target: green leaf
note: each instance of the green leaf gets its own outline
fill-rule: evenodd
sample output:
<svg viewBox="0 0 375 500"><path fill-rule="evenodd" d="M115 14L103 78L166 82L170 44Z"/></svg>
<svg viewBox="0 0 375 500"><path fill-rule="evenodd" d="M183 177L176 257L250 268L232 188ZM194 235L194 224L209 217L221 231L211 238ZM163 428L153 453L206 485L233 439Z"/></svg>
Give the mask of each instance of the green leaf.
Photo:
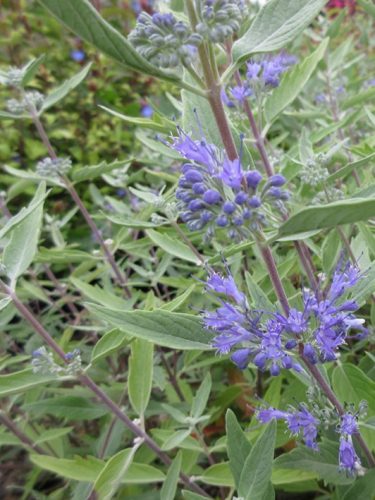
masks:
<svg viewBox="0 0 375 500"><path fill-rule="evenodd" d="M28 390L34 387L41 385L45 385L52 381L57 381L56 377L49 375L34 374L30 368L26 370L20 371L5 375L0 375L0 396L4 397L23 392L25 393Z"/></svg>
<svg viewBox="0 0 375 500"><path fill-rule="evenodd" d="M191 434L191 430L189 429L182 429L184 430L179 430L174 433L169 437L165 441L162 446L162 450L167 451L168 451L177 447Z"/></svg>
<svg viewBox="0 0 375 500"><path fill-rule="evenodd" d="M25 87L33 78L37 72L39 68L39 67L43 62L45 58L45 54L43 54L37 58L33 59L22 68L24 72L24 75L22 81L22 85Z"/></svg>
<svg viewBox="0 0 375 500"><path fill-rule="evenodd" d="M161 309L173 312L174 311L182 306L190 296L192 293L196 288L196 284L193 284L187 288L181 295L179 295L174 299L168 302L161 306Z"/></svg>
<svg viewBox="0 0 375 500"><path fill-rule="evenodd" d="M367 401L369 409L373 415L375 412L375 382L370 379L362 370L356 366L346 363L348 364L341 364L334 369L332 377L332 381L334 392L342 403L353 403L357 405L363 400Z"/></svg>
<svg viewBox="0 0 375 500"><path fill-rule="evenodd" d="M268 123L271 123L275 118L280 113L296 98L308 81L326 52L329 40L325 39L321 43L317 49L309 56L305 58L298 64L289 71L285 73L280 84L267 99L265 105L265 115Z"/></svg>
<svg viewBox="0 0 375 500"><path fill-rule="evenodd" d="M63 99L69 92L75 88L85 79L89 72L91 68L92 62L84 67L81 71L66 81L47 95L44 101L43 105L41 109L40 114L42 113Z"/></svg>
<svg viewBox="0 0 375 500"><path fill-rule="evenodd" d="M126 344L129 340L119 329L115 328L105 333L94 346L91 357L91 363L95 363L104 358L119 350L122 346Z"/></svg>
<svg viewBox="0 0 375 500"><path fill-rule="evenodd" d="M130 311L112 310L108 308L92 304L88 304L88 308L97 316L112 325L135 337L143 339L172 349L201 350L212 350L211 344L214 334L204 329L199 318L192 315L159 310L151 311Z"/></svg>
<svg viewBox="0 0 375 500"><path fill-rule="evenodd" d="M117 111L102 105L99 105L99 107L114 116L121 119L126 122L134 125L166 134L169 134L176 131L176 124L173 122L163 118L163 123L159 123L153 120L146 118L125 115Z"/></svg>
<svg viewBox="0 0 375 500"><path fill-rule="evenodd" d="M342 495L341 500L367 500L373 497L375 489L375 470L371 469L362 477L358 477L354 484Z"/></svg>
<svg viewBox="0 0 375 500"><path fill-rule="evenodd" d="M134 410L139 416L143 416L148 404L152 388L153 372L153 343L140 339L134 339L131 345L131 355L129 361L128 389L130 402Z"/></svg>
<svg viewBox="0 0 375 500"><path fill-rule="evenodd" d="M264 499L264 495L269 487L272 471L272 467L276 434L276 422L272 421L265 429L259 437L252 448L244 464L240 479L238 491L239 495L244 497L245 500L260 500Z"/></svg>
<svg viewBox="0 0 375 500"><path fill-rule="evenodd" d="M357 0L359 5L368 13L374 17L375 19L375 7L371 1L372 0Z"/></svg>
<svg viewBox="0 0 375 500"><path fill-rule="evenodd" d="M150 229L146 231L147 236L150 238L152 242L161 248L169 254L179 258L187 261L192 262L197 265L202 265L202 262L188 246L177 239L173 238L166 234L162 233Z"/></svg>
<svg viewBox="0 0 375 500"><path fill-rule="evenodd" d="M127 474L122 478L122 482L126 484L146 484L158 482L162 482L166 479L164 473L155 467L147 464L139 463L132 462L128 469Z"/></svg>
<svg viewBox="0 0 375 500"><path fill-rule="evenodd" d="M131 159L127 160L116 160L110 163L104 161L97 165L91 166L85 166L73 171L72 178L75 182L80 182L94 179L103 175L111 172L116 169L127 167L131 164L132 160Z"/></svg>
<svg viewBox="0 0 375 500"><path fill-rule="evenodd" d="M204 500L208 497L200 495L187 490L182 490L183 498L187 500Z"/></svg>
<svg viewBox="0 0 375 500"><path fill-rule="evenodd" d="M194 418L197 418L201 416L206 408L206 407L212 386L212 381L211 376L208 371L200 386L194 398L193 398L190 415Z"/></svg>
<svg viewBox="0 0 375 500"><path fill-rule="evenodd" d="M364 102L368 103L373 100L375 99L375 88L373 87L366 90L359 92L356 94L351 96L344 100L340 106L341 109L344 110L348 109L352 107L363 103Z"/></svg>
<svg viewBox="0 0 375 500"><path fill-rule="evenodd" d="M17 214L9 219L4 227L0 231L0 240L5 237L8 233L23 221L39 207L44 201L48 194L48 191L46 194L46 186L44 181L38 187L33 198L27 207L23 207Z"/></svg>
<svg viewBox="0 0 375 500"><path fill-rule="evenodd" d="M257 53L271 52L280 49L292 41L305 27L309 25L319 12L326 2L326 0L295 0L292 2L289 0L270 0L264 6L257 15L247 32L233 45L233 60L238 64L246 59L251 55Z"/></svg>
<svg viewBox="0 0 375 500"><path fill-rule="evenodd" d="M339 225L347 224L369 219L375 216L375 199L355 198L343 200L325 205L308 207L301 210L293 215L284 223L280 226L278 236L282 237L323 228L335 227Z"/></svg>
<svg viewBox="0 0 375 500"><path fill-rule="evenodd" d="M232 410L228 409L226 415L226 425L227 447L230 468L232 472L237 489L239 487L240 479L244 464L251 451L252 447L245 434L238 422L236 417Z"/></svg>
<svg viewBox="0 0 375 500"><path fill-rule="evenodd" d="M61 0L38 0L45 7L58 19L78 36L118 62L127 67L139 72L174 82L179 82L178 77L170 73L158 69L138 54L128 40L103 19L97 11L88 0L64 0L63 4Z"/></svg>
<svg viewBox="0 0 375 500"><path fill-rule="evenodd" d="M275 305L271 303L267 296L262 289L254 280L250 273L246 271L245 274L246 284L253 302L254 309L271 311L275 310Z"/></svg>
<svg viewBox="0 0 375 500"><path fill-rule="evenodd" d="M103 468L104 462L93 457L87 458L76 457L75 459L65 459L49 456L32 454L30 457L31 462L44 470L47 470L65 478L79 481L92 482L97 478Z"/></svg>
<svg viewBox="0 0 375 500"><path fill-rule="evenodd" d="M139 447L135 446L133 448L122 450L110 458L99 474L95 482L93 487L97 494L99 500L110 500L113 496L120 485L123 478L133 460L136 451Z"/></svg>
<svg viewBox="0 0 375 500"><path fill-rule="evenodd" d="M42 189L38 195L42 198L42 202L38 204L34 204L35 208L19 223L12 227L9 240L4 248L2 261L5 268L6 275L10 280L10 286L14 288L17 280L28 268L32 262L36 253L42 221L43 211L43 201L46 195L45 190L45 183L42 183Z"/></svg>
<svg viewBox="0 0 375 500"><path fill-rule="evenodd" d="M357 168L361 167L365 165L372 160L375 159L375 153L373 153L361 159L354 162L349 163L335 172L330 175L325 181L326 183L332 182L340 178L344 178L348 175L357 170Z"/></svg>
<svg viewBox="0 0 375 500"><path fill-rule="evenodd" d="M73 427L64 427L60 428L48 429L40 434L35 438L33 440L35 444L39 444L59 438L68 434L75 428Z"/></svg>
<svg viewBox="0 0 375 500"><path fill-rule="evenodd" d="M48 399L44 399L30 403L24 404L25 409L30 413L37 416L51 415L56 417L65 418L69 420L94 420L108 414L108 409L105 407L98 403L94 403L87 399L79 396L60 396Z"/></svg>
<svg viewBox="0 0 375 500"><path fill-rule="evenodd" d="M218 486L226 486L234 489L234 482L228 462L223 462L211 466L204 470L203 474L196 479L206 484Z"/></svg>
<svg viewBox="0 0 375 500"><path fill-rule="evenodd" d="M179 451L172 463L169 467L168 472L160 493L160 500L174 500L177 489L178 481L182 463L182 455Z"/></svg>
<svg viewBox="0 0 375 500"><path fill-rule="evenodd" d="M336 443L324 442L320 444L320 449L318 453L302 445L288 453L282 455L274 460L274 470L283 469L291 469L301 471L307 471L316 473L320 479L335 484L347 484L352 482L354 478L348 478L343 472L339 472L337 459L338 455L338 446Z"/></svg>
<svg viewBox="0 0 375 500"><path fill-rule="evenodd" d="M111 308L115 307L115 308L127 310L130 306L126 301L115 295L101 288L97 285L93 286L83 281L76 278L71 277L70 280L77 289L84 295L88 298L100 304Z"/></svg>

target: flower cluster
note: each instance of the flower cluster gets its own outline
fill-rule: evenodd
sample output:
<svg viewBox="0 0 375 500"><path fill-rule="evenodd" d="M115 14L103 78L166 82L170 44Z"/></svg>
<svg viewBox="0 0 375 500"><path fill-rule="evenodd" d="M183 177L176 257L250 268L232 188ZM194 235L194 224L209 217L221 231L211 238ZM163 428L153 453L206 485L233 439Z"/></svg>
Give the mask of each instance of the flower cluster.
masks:
<svg viewBox="0 0 375 500"><path fill-rule="evenodd" d="M316 440L318 433L318 427L320 423L319 419L310 412L304 404L301 404L297 410L291 408L289 412L285 411L281 411L273 408L262 409L257 412L257 419L262 423L268 423L274 418L278 420L284 420L293 436L297 436L302 433L304 443L309 447L315 450L318 450L318 446Z"/></svg>
<svg viewBox="0 0 375 500"><path fill-rule="evenodd" d="M36 111L38 111L42 108L44 101L44 96L37 91L30 91L25 93L25 96L20 100L14 99L14 98L7 100L6 105L9 112L16 114L22 114L29 111L30 107L35 108Z"/></svg>
<svg viewBox="0 0 375 500"><path fill-rule="evenodd" d="M260 93L271 88L278 87L282 74L289 69L289 67L297 62L297 57L283 52L273 56L266 56L258 60L252 60L247 63L246 79L238 85L229 88L229 97L224 90L222 93L222 99L225 105L229 107L234 107L236 101L241 104L249 97Z"/></svg>
<svg viewBox="0 0 375 500"><path fill-rule="evenodd" d="M340 263L334 273L331 284L327 291L317 294L305 289L303 295L304 311L291 309L287 317L279 313L276 314L277 320L285 331L296 335L297 340L304 340L304 356L312 363L331 361L335 360L339 346L345 343L351 330L358 330L357 339L367 335L368 331L363 325L364 320L355 317L354 312L360 307L354 300L343 300L344 294L358 282L360 278L359 269L348 262L342 269Z"/></svg>
<svg viewBox="0 0 375 500"><path fill-rule="evenodd" d="M358 269L349 263L343 269L337 268L333 276L331 285L326 293L321 296L304 289L303 298L304 307L302 311L292 308L287 315L277 312L254 311L250 309L245 296L237 290L233 277L228 273L226 277L211 272L206 283L207 290L225 296L226 300L220 300L221 304L214 312L205 312L203 318L205 327L219 332L212 343L221 355L236 350L230 358L243 370L251 360L260 370L269 368L271 375L278 375L281 368L301 370L301 366L293 359L292 352L299 343L302 347L304 358L312 363L332 361L336 359L338 348L345 343L351 330L357 330L357 339L367 334L363 319L358 319L353 314L359 307L354 300L342 300L346 291L357 283L360 277Z"/></svg>
<svg viewBox="0 0 375 500"><path fill-rule="evenodd" d="M47 157L38 162L36 166L36 173L43 177L52 177L54 178L58 176L63 176L67 174L70 169L72 164L70 158L58 158L54 159Z"/></svg>
<svg viewBox="0 0 375 500"><path fill-rule="evenodd" d="M256 414L257 419L262 423L267 423L274 419L284 421L293 436L297 436L301 434L305 445L316 451L319 450L317 439L319 428L323 423L317 410L309 411L305 404L301 404L298 409L290 408L290 411L282 411L271 407L258 410ZM340 418L340 422L337 426L337 431L340 435L339 441L339 469L344 471L350 475L352 475L359 471L361 466L359 458L356 453L352 440L353 435L359 434L358 424L357 420L360 412L354 413L350 411L346 411Z"/></svg>
<svg viewBox="0 0 375 500"><path fill-rule="evenodd" d="M176 19L172 13L156 13L151 16L147 13L143 11L138 18L136 26L129 36L129 40L140 54L146 59L156 66L164 68L174 68L181 63L187 66L191 64L197 52L197 47L202 41L202 37L197 33L192 33L188 25L183 22Z"/></svg>
<svg viewBox="0 0 375 500"><path fill-rule="evenodd" d="M340 424L337 430L340 435L339 460L340 469L345 470L351 474L353 474L360 468L360 462L353 445L352 436L359 433L357 421L357 415L348 412L342 415Z"/></svg>
<svg viewBox="0 0 375 500"><path fill-rule="evenodd" d="M304 183L314 187L318 186L328 178L330 174L327 168L327 159L324 154L320 154L313 158L309 158L304 164L300 172L301 179Z"/></svg>
<svg viewBox="0 0 375 500"><path fill-rule="evenodd" d="M66 365L62 366L56 363L52 353L47 350L44 346L43 346L32 352L32 368L34 373L39 373L45 375L73 375L80 371L82 365L80 352L77 348L73 352L68 352L65 356L67 363Z"/></svg>
<svg viewBox="0 0 375 500"><path fill-rule="evenodd" d="M230 37L240 29L242 21L246 12L246 8L244 0L204 0L201 4L201 10L200 14L201 22L198 23L196 29L199 34L213 42L219 43Z"/></svg>
<svg viewBox="0 0 375 500"><path fill-rule="evenodd" d="M213 272L209 274L206 284L207 291L224 295L226 300L220 300L220 306L213 312L203 312L203 321L206 328L214 330L219 333L214 339L213 344L220 354L227 354L234 350L231 359L239 368L245 369L250 360L261 369L270 368L271 374L278 375L281 368L292 369L301 372L301 367L293 358L290 351L296 346L296 342L284 335L282 327L272 318L262 322L264 313L251 310L244 294L238 290L232 276L227 270L227 276L223 276Z"/></svg>
<svg viewBox="0 0 375 500"><path fill-rule="evenodd" d="M239 240L248 237L266 223L267 210L271 204L281 211L284 209L283 201L288 199L288 193L281 188L286 181L282 175L277 174L264 181L261 174L256 170L243 170L240 159L229 160L226 155L215 146L204 141L193 140L188 136L181 133L179 138L174 141L173 148L189 161L182 166L182 175L179 180L179 186L176 192L181 218L190 230L199 230L207 227L206 239L210 239L214 234L215 228L226 228L230 238Z"/></svg>

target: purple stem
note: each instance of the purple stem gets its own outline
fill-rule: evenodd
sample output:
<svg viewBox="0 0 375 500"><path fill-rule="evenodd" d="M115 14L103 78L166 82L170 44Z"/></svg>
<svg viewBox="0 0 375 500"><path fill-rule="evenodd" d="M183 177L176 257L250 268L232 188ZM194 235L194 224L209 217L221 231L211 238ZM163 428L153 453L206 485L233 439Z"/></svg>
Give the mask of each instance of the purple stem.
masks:
<svg viewBox="0 0 375 500"><path fill-rule="evenodd" d="M17 426L4 412L0 411L0 423L2 424L11 432L26 446L30 448L39 454L46 454L45 450L36 444L25 434L20 430Z"/></svg>
<svg viewBox="0 0 375 500"><path fill-rule="evenodd" d="M169 457L146 432L136 425L121 409L116 403L112 401L102 389L85 373L77 375L78 380L92 392L101 402L105 404L112 414L122 422L130 430L138 437L142 439L145 444L156 454L163 463L169 466L172 462ZM49 347L61 358L64 363L67 363L64 351L60 347L31 312L18 298L13 290L0 280L0 287L6 294L10 296L16 308L25 320L29 322L34 329L44 340ZM196 493L207 497L206 492L193 482L190 477L180 471L181 481L189 488Z"/></svg>
<svg viewBox="0 0 375 500"><path fill-rule="evenodd" d="M268 246L258 242L259 248L273 284L276 294L285 314L289 314L289 303L270 249ZM226 115L222 106L214 109L215 103L209 100L219 130L226 150L228 155L231 159L232 150L228 150L226 145L233 140ZM311 374L320 386L322 390L337 409L342 407L329 385L325 381L321 376L319 371L313 366L307 365ZM358 441L369 460L369 464L374 467L374 460L371 453L361 436ZM189 0L187 2L190 20L193 27L196 25L196 15L193 3ZM209 60L199 52L202 66L205 75L211 73ZM219 98L220 96L220 86L219 88Z"/></svg>
<svg viewBox="0 0 375 500"><path fill-rule="evenodd" d="M60 177L72 198L79 208L86 222L90 228L101 247L109 264L110 264L118 282L124 289L126 295L129 299L131 296L130 292L126 285L126 280L119 269L114 257L102 237L99 230L91 216L87 210L72 183L64 176ZM34 106L29 106L30 115L41 139L48 152L51 159L56 160L57 156Z"/></svg>

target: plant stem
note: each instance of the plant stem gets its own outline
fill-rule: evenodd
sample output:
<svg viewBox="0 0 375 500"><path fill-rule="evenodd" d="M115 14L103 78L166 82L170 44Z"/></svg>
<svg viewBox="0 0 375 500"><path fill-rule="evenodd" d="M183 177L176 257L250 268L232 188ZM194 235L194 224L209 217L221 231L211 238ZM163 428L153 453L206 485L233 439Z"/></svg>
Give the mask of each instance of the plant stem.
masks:
<svg viewBox="0 0 375 500"><path fill-rule="evenodd" d="M288 299L283 286L270 248L262 242L258 241L258 246L268 271L275 290L276 294L285 314L288 315L290 310ZM327 397L340 413L339 407L343 413L343 409L329 385L325 381L316 367L303 358L303 359L309 369L311 374L315 379ZM222 139L223 143L229 158L232 151L227 149L228 137L227 129L230 127L223 109L223 115L219 117L214 108L214 103L209 99ZM375 462L370 450L360 435L358 441L364 452L371 466L375 466ZM187 2L190 20L193 27L196 25L196 16L193 4L189 0ZM209 61L204 55L206 54L201 55L201 61L205 75L210 75ZM300 256L303 256L303 262L306 263L306 250L300 247ZM261 137L256 126L255 120L251 120L256 131L256 137ZM206 81L209 88L210 81L206 78ZM266 163L263 164L267 173ZM220 86L219 88L219 98L220 96ZM217 82L214 82L217 87Z"/></svg>
<svg viewBox="0 0 375 500"><path fill-rule="evenodd" d="M3 425L11 432L26 446L30 448L39 454L46 454L43 448L34 443L27 435L23 433L11 419L2 411L0 411L0 423Z"/></svg>
<svg viewBox="0 0 375 500"><path fill-rule="evenodd" d="M289 307L288 300L277 269L272 253L269 247L261 243L258 243L258 247L265 263L275 290L276 294L284 312L287 316L289 313Z"/></svg>
<svg viewBox="0 0 375 500"><path fill-rule="evenodd" d="M87 210L72 183L65 176L61 176L61 179L72 198L79 208L86 222L90 228L101 247L105 255L107 262L110 264L118 282L122 286L127 297L130 298L131 296L130 292L126 285L126 280L118 267L113 255L102 237L99 230L91 216ZM29 108L29 112L34 124L43 143L46 148L51 159L56 160L57 156L55 151L50 141L43 125L34 106L30 105Z"/></svg>
<svg viewBox="0 0 375 500"><path fill-rule="evenodd" d="M205 264L205 260L204 258L199 252L189 239L186 236L182 230L179 226L174 220L170 220L171 225L173 226L180 236L183 241L187 244L194 254L202 264Z"/></svg>
<svg viewBox="0 0 375 500"><path fill-rule="evenodd" d="M345 412L344 408L339 401L329 385L324 378L315 364L311 363L303 354L303 345L301 342L299 345L299 352L300 356L329 401L330 401L337 411L341 417ZM359 433L354 436L362 449L366 456L368 463L371 468L375 466L375 459L367 445Z"/></svg>
<svg viewBox="0 0 375 500"><path fill-rule="evenodd" d="M89 376L84 373L77 374L77 379L95 395L110 411L117 418L130 430L139 438L143 440L146 445L156 454L163 463L169 466L172 462L169 457L146 432L136 425L121 409L117 404L110 399L107 395ZM24 319L29 322L34 329L44 340L49 347L61 358L64 363L67 363L64 351L60 347L31 312L18 298L15 292L0 280L0 287L6 294L10 296L16 308ZM193 482L189 476L181 472L180 477L182 482L193 491L206 497L208 496L200 487Z"/></svg>
<svg viewBox="0 0 375 500"><path fill-rule="evenodd" d="M232 160L238 158L238 154L228 122L225 113L221 97L221 89L220 82L216 79L210 64L208 50L205 44L201 44L198 48L198 51L201 64L208 93L208 99L217 124L220 130L221 137L229 159ZM186 5L192 29L194 30L198 21L193 0L186 0Z"/></svg>
<svg viewBox="0 0 375 500"><path fill-rule="evenodd" d="M176 394L181 402L185 402L185 398L178 384L177 378L170 367L168 362L163 353L162 348L159 348L158 350L162 363L166 370L168 375L169 380L171 384L174 389Z"/></svg>
<svg viewBox="0 0 375 500"><path fill-rule="evenodd" d="M326 73L326 80L327 86L328 98L330 105L333 119L337 124L340 120L339 115L339 111L336 97L334 96L332 87L331 74L329 67L327 57L326 59L327 70ZM361 182L357 171L353 169L352 172L357 187L361 187ZM344 142L345 138L343 132L340 127L337 132L340 140ZM351 164L354 160L350 150L347 150L347 158Z"/></svg>

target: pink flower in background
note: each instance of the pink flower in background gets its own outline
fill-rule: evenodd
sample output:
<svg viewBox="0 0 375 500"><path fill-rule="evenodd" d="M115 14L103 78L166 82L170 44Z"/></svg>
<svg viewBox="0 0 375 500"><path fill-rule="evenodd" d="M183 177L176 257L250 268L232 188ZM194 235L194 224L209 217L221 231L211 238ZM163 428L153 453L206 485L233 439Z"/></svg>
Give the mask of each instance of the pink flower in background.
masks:
<svg viewBox="0 0 375 500"><path fill-rule="evenodd" d="M337 9L342 9L347 7L349 11L350 15L355 13L356 5L356 1L354 0L330 0L327 4L327 8L328 10Z"/></svg>

